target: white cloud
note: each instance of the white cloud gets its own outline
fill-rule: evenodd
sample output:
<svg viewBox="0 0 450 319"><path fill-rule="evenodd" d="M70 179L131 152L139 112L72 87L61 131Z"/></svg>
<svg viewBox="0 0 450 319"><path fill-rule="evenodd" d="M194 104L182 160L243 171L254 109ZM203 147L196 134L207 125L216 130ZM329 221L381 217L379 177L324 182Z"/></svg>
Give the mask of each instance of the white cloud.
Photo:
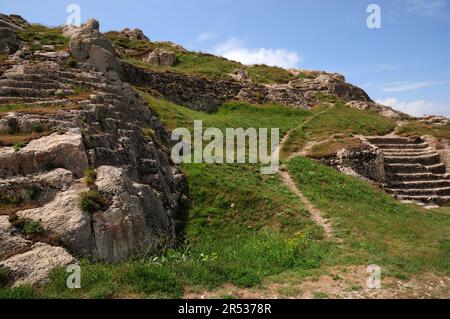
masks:
<svg viewBox="0 0 450 319"><path fill-rule="evenodd" d="M375 102L384 105L393 107L393 108L414 116L422 116L426 114L431 114L436 111L437 108L434 102L422 100L419 100L408 102L399 101L397 98L388 98L386 99L379 99Z"/></svg>
<svg viewBox="0 0 450 319"><path fill-rule="evenodd" d="M244 41L234 38L230 38L230 39L216 47L213 51L214 54L236 61L249 65L256 64L263 64L285 68L297 68L302 59L298 53L284 49L251 48L247 48Z"/></svg>
<svg viewBox="0 0 450 319"><path fill-rule="evenodd" d="M450 83L450 81L423 81L419 82L403 81L401 82L396 82L386 83L379 86L378 85L378 89L380 89L385 92L398 92L411 91L415 90L432 86L448 84Z"/></svg>
<svg viewBox="0 0 450 319"><path fill-rule="evenodd" d="M443 18L447 20L450 19L450 14L448 9L447 0L406 0L407 7L407 11L421 15L426 17L435 18Z"/></svg>
<svg viewBox="0 0 450 319"><path fill-rule="evenodd" d="M216 36L216 34L215 33L211 31L207 31L207 32L200 33L196 39L197 42L206 42L211 40L215 38Z"/></svg>

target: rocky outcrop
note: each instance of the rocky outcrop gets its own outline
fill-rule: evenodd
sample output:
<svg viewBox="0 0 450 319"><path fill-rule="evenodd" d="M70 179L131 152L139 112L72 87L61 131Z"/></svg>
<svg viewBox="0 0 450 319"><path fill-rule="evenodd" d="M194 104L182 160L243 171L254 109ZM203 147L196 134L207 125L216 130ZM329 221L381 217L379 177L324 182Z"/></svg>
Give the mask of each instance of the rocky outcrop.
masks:
<svg viewBox="0 0 450 319"><path fill-rule="evenodd" d="M376 148L366 145L356 149L348 149L344 148L337 153L337 159L334 165L341 171L349 175L353 175L357 177L363 177L383 184L386 180L384 164L384 158L382 152Z"/></svg>
<svg viewBox="0 0 450 319"><path fill-rule="evenodd" d="M154 50L145 58L144 57L144 62L160 66L167 66L169 67L175 65L177 61L177 57L175 52L168 51L163 49L158 48Z"/></svg>
<svg viewBox="0 0 450 319"><path fill-rule="evenodd" d="M313 79L307 78L293 80L287 84L271 85L266 85L254 83L231 81L215 81L196 76L192 76L169 72L159 72L147 70L122 62L120 75L123 81L144 87L157 92L173 102L199 111L213 112L226 102L234 100L241 100L251 103L277 103L304 108L309 108L317 104L320 100L320 94L333 94L347 101L357 100L367 102L372 102L364 91L352 85L342 81L341 77L331 74L322 74Z"/></svg>
<svg viewBox="0 0 450 319"><path fill-rule="evenodd" d="M0 187L3 202L13 203L16 218L38 222L45 231L45 238L25 236L8 222L8 216L3 216L1 221L5 226L1 232L0 263L10 269L15 282L40 284L53 266L62 266L74 260L71 256L83 256L106 262L118 262L142 254L155 252L161 245L170 246L181 240L188 215L188 186L186 177L170 160L171 143L169 134L149 107L130 85L121 81L115 69L119 65L111 44L99 31L98 22L91 20L81 28L65 27L64 34L70 38L69 50L78 63L69 67L58 52L49 51L43 54L21 52L15 56L14 65L0 75L0 103L16 103L20 108L0 115L0 134L31 136L36 128L44 133L24 146L0 146ZM85 193L90 191L103 200L103 207L87 210L83 204ZM88 183L83 177L87 167L96 169L96 178ZM145 136L144 129L151 130L153 135ZM4 208L0 205L0 215L5 213Z"/></svg>
<svg viewBox="0 0 450 319"><path fill-rule="evenodd" d="M252 82L252 79L248 71L241 69L237 69L239 70L235 70L233 73L229 74L235 81L246 82Z"/></svg>
<svg viewBox="0 0 450 319"><path fill-rule="evenodd" d="M15 30L8 28L4 28L0 27L0 54L12 54L19 50L23 45L23 43L20 39Z"/></svg>
<svg viewBox="0 0 450 319"><path fill-rule="evenodd" d="M114 48L112 44L103 34L99 32L99 22L91 18L86 24L80 28L73 26L66 26L63 30L64 35L70 38L69 50L75 58L81 61L86 61L95 67L96 71L103 72L113 71L118 72L119 68Z"/></svg>
<svg viewBox="0 0 450 319"><path fill-rule="evenodd" d="M53 269L60 267L67 266L76 262L76 260L64 249L60 247L51 246L44 243L35 243L29 251L15 255L3 261L0 261L0 267L4 267L11 272L11 279L14 283L14 286L28 285L41 286L48 282L48 276Z"/></svg>
<svg viewBox="0 0 450 319"><path fill-rule="evenodd" d="M408 115L402 112L395 110L391 107L385 106L377 103L362 101L351 101L347 103L346 104L346 105L354 109L364 110L368 110L373 111L383 116L397 120L404 120L412 118Z"/></svg>
<svg viewBox="0 0 450 319"><path fill-rule="evenodd" d="M144 33L141 29L132 29L126 28L119 32L119 37L125 38L131 40L142 40L150 42L150 40Z"/></svg>

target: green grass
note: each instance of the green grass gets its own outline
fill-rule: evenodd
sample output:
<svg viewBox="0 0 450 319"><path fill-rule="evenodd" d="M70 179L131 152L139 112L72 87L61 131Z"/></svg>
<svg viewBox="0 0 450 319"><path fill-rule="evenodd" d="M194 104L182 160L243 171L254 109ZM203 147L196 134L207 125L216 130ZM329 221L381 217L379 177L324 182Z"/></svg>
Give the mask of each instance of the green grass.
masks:
<svg viewBox="0 0 450 319"><path fill-rule="evenodd" d="M288 163L289 171L306 196L328 217L332 218L337 235L345 240L342 254L332 262L336 264L378 264L383 270L395 275L402 275L406 276L422 272L439 272L449 274L450 268L449 250L450 226L450 211L446 208L434 210L426 210L414 205L408 205L398 202L382 191L363 181L341 174L332 168L321 165L311 160L299 157L292 160Z"/></svg>
<svg viewBox="0 0 450 319"><path fill-rule="evenodd" d="M45 26L37 24L32 24L28 26L23 30L19 34L20 38L28 44L30 45L33 51L39 50L43 49L42 45L54 45L57 50L62 50L67 48L69 41L69 39L63 36L62 37L61 28L49 28Z"/></svg>
<svg viewBox="0 0 450 319"><path fill-rule="evenodd" d="M289 237L268 230L252 231L237 227L228 227L228 232L214 232L207 230L199 236L191 236L187 245L177 250L170 250L161 255L146 259L112 265L98 264L82 261L81 265L82 273L81 289L69 290L66 286L67 274L64 269L56 269L51 276L51 284L44 288L36 290L35 295L48 298L101 298L124 297L173 298L183 297L185 287L200 287L211 289L230 283L243 288L260 286L266 277L291 269L314 269L320 267L323 256L327 254L329 248L319 244L312 238L309 229Z"/></svg>
<svg viewBox="0 0 450 319"><path fill-rule="evenodd" d="M296 78L296 77L286 70L281 68L264 65L254 65L248 66L243 64L210 54L197 52L185 52L176 49L168 43L162 42L155 43L142 40L131 40L126 38L118 37L118 32L109 32L105 34L114 44L123 49L132 50L122 58L127 62L142 67L157 71L172 71L189 75L195 75L218 80L230 80L233 78L229 75L239 69L247 70L255 83L286 83ZM154 65L143 62L143 58L156 48L160 48L176 52L178 61L173 67L166 67ZM302 73L297 77L304 78L312 78L315 76L310 73Z"/></svg>
<svg viewBox="0 0 450 319"><path fill-rule="evenodd" d="M422 122L416 121L410 121L401 126L397 129L397 133L403 135L414 137L428 135L433 136L437 138L441 138L445 139L450 140L450 125L442 126L430 125Z"/></svg>
<svg viewBox="0 0 450 319"><path fill-rule="evenodd" d="M318 105L313 111L315 115L310 121L293 129L289 137L282 150L284 156L300 151L308 141L323 141L332 137L337 134L343 137L351 137L356 134L367 135L384 135L395 129L396 125L394 120L381 116L376 113L371 111L351 109L343 104L343 102L338 100L331 108L325 104Z"/></svg>

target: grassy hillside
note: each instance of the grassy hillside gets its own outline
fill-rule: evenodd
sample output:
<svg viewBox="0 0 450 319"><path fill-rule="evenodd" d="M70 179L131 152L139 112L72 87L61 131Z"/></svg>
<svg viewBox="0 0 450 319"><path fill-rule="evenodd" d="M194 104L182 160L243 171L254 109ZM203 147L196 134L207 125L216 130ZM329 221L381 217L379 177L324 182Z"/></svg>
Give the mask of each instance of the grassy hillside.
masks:
<svg viewBox="0 0 450 319"><path fill-rule="evenodd" d="M195 75L213 79L228 80L232 79L229 74L234 72L239 69L248 71L254 82L261 83L287 83L296 77L286 70L281 68L264 65L259 65L247 66L237 62L209 54L197 52L187 52L180 50L169 43L163 42L150 42L142 40L132 40L120 37L117 32L108 32L106 35L114 44L120 48L128 50L123 59L129 63L142 67L158 71L171 71L191 75ZM142 59L156 48L161 48L177 53L178 63L171 67L158 66L143 62ZM300 74L297 77L315 77L313 71L308 73Z"/></svg>
<svg viewBox="0 0 450 319"><path fill-rule="evenodd" d="M425 272L448 273L450 246L450 212L448 208L428 211L415 206L400 204L381 191L366 183L343 175L330 168L304 158L296 158L288 162L287 168L305 195L332 220L337 234L343 241L342 245L323 238L323 230L311 221L310 214L297 197L283 183L278 175L262 176L259 165L207 164L183 164L182 169L189 177L192 202L186 243L176 249L166 249L161 254L139 258L132 261L111 266L82 260L82 290L68 290L65 285L67 274L64 269L55 270L49 285L41 289L26 287L0 290L0 298L67 297L85 298L182 297L186 291L200 291L222 287L227 283L242 288L261 287L286 276L295 277L297 281L304 276L326 273L332 266L365 265L376 263L382 267L383 274L404 278ZM359 133L374 134L391 130L394 125L391 121L369 112L352 110L339 104L329 109L322 105L311 111L300 110L277 105L258 106L236 102L225 104L215 115L198 112L143 94L151 107L169 128L184 127L191 129L194 120L202 119L204 127L217 127L223 130L227 127L279 127L283 135L292 127L301 128L302 139L296 142L303 144L312 139L325 139L335 134L351 135Z"/></svg>
<svg viewBox="0 0 450 319"><path fill-rule="evenodd" d="M365 182L339 173L332 168L321 165L309 159L299 157L290 161L288 165L289 171L306 196L333 221L337 235L342 238L344 243L340 255L332 262L338 264L344 263L359 264L379 264L385 272L401 277L405 277L424 271L450 273L450 208L444 208L433 210L426 210L415 205L408 205L398 202L382 191Z"/></svg>
<svg viewBox="0 0 450 319"><path fill-rule="evenodd" d="M429 135L439 138L450 140L450 125L443 126L439 126L431 125L421 122L417 121L410 121L400 126L397 130L397 134L398 133L402 135L414 137L418 136Z"/></svg>
<svg viewBox="0 0 450 319"><path fill-rule="evenodd" d="M327 143L316 149L316 155L331 155L332 151L336 151L336 146L351 145L353 141L352 137L357 134L366 135L384 135L395 129L396 125L395 120L380 116L375 112L364 110L356 110L344 105L342 101L337 99L330 105L329 101L321 104L313 110L314 116L312 120L301 124L293 128L289 138L282 149L282 153L285 157L301 150L308 142L313 141L317 142L324 141Z"/></svg>

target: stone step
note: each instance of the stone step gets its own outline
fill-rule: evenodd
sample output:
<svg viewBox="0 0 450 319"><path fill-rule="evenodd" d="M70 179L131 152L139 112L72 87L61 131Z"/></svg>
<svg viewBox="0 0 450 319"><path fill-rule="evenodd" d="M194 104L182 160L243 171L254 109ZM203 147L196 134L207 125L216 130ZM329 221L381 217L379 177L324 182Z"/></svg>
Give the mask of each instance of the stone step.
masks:
<svg viewBox="0 0 450 319"><path fill-rule="evenodd" d="M376 145L379 149L383 150L387 149L391 149L404 150L402 149L410 150L414 149L415 150L421 150L429 148L429 145L426 143L420 143L416 144L380 144Z"/></svg>
<svg viewBox="0 0 450 319"><path fill-rule="evenodd" d="M446 174L435 174L426 172L424 173L402 173L392 174L391 178L392 180L401 182L402 181L419 181L440 180L450 180L450 176Z"/></svg>
<svg viewBox="0 0 450 319"><path fill-rule="evenodd" d="M402 137L373 137L371 138L367 138L368 141L372 144L378 145L381 144L418 144L424 142L419 139L414 139Z"/></svg>
<svg viewBox="0 0 450 319"><path fill-rule="evenodd" d="M31 104L39 103L43 104L53 102L56 100L49 100L49 98L41 97L21 97L15 96L1 97L0 95L0 104L5 104L9 103L10 104L18 103Z"/></svg>
<svg viewBox="0 0 450 319"><path fill-rule="evenodd" d="M396 198L403 201L412 201L430 204L433 204L441 206L450 204L450 196L411 196L399 195L395 195Z"/></svg>
<svg viewBox="0 0 450 319"><path fill-rule="evenodd" d="M404 189L400 188L394 189L390 188L386 189L386 191L392 194L404 196L450 196L450 187L443 187L442 188L438 188L416 189Z"/></svg>
<svg viewBox="0 0 450 319"><path fill-rule="evenodd" d="M385 167L387 174L392 173L427 173L442 174L446 173L446 169L445 165L441 163L434 165L426 166L419 164L410 164L392 163L388 163L390 164L385 164Z"/></svg>
<svg viewBox="0 0 450 319"><path fill-rule="evenodd" d="M0 86L3 87L25 88L38 89L53 89L66 88L66 89L71 88L67 86L61 83L53 82L45 82L41 81L37 82L29 81L22 81L6 79L0 79Z"/></svg>
<svg viewBox="0 0 450 319"><path fill-rule="evenodd" d="M26 88L6 87L2 86L1 88L0 86L0 96L4 96L8 97L10 96L31 97L49 97L54 96L56 90L54 89L42 89Z"/></svg>
<svg viewBox="0 0 450 319"><path fill-rule="evenodd" d="M400 189L424 189L437 188L450 187L450 179L440 179L432 180L428 179L430 180L421 180L405 181L399 182L401 181L389 182L388 181L389 188Z"/></svg>
<svg viewBox="0 0 450 319"><path fill-rule="evenodd" d="M385 155L386 156L416 156L431 155L436 154L436 151L430 148L429 149L419 150L415 149L411 150L404 151L406 150L383 150L383 152Z"/></svg>
<svg viewBox="0 0 450 319"><path fill-rule="evenodd" d="M49 80L47 76L44 76L40 74L30 74L12 73L4 73L2 77L3 79L7 79L21 81L29 81L33 82L42 81L44 82Z"/></svg>
<svg viewBox="0 0 450 319"><path fill-rule="evenodd" d="M398 156L385 156L385 163L394 164L396 163L401 164L414 164L433 165L441 163L441 159L439 154L438 153L434 153L430 155L412 156L413 155Z"/></svg>

